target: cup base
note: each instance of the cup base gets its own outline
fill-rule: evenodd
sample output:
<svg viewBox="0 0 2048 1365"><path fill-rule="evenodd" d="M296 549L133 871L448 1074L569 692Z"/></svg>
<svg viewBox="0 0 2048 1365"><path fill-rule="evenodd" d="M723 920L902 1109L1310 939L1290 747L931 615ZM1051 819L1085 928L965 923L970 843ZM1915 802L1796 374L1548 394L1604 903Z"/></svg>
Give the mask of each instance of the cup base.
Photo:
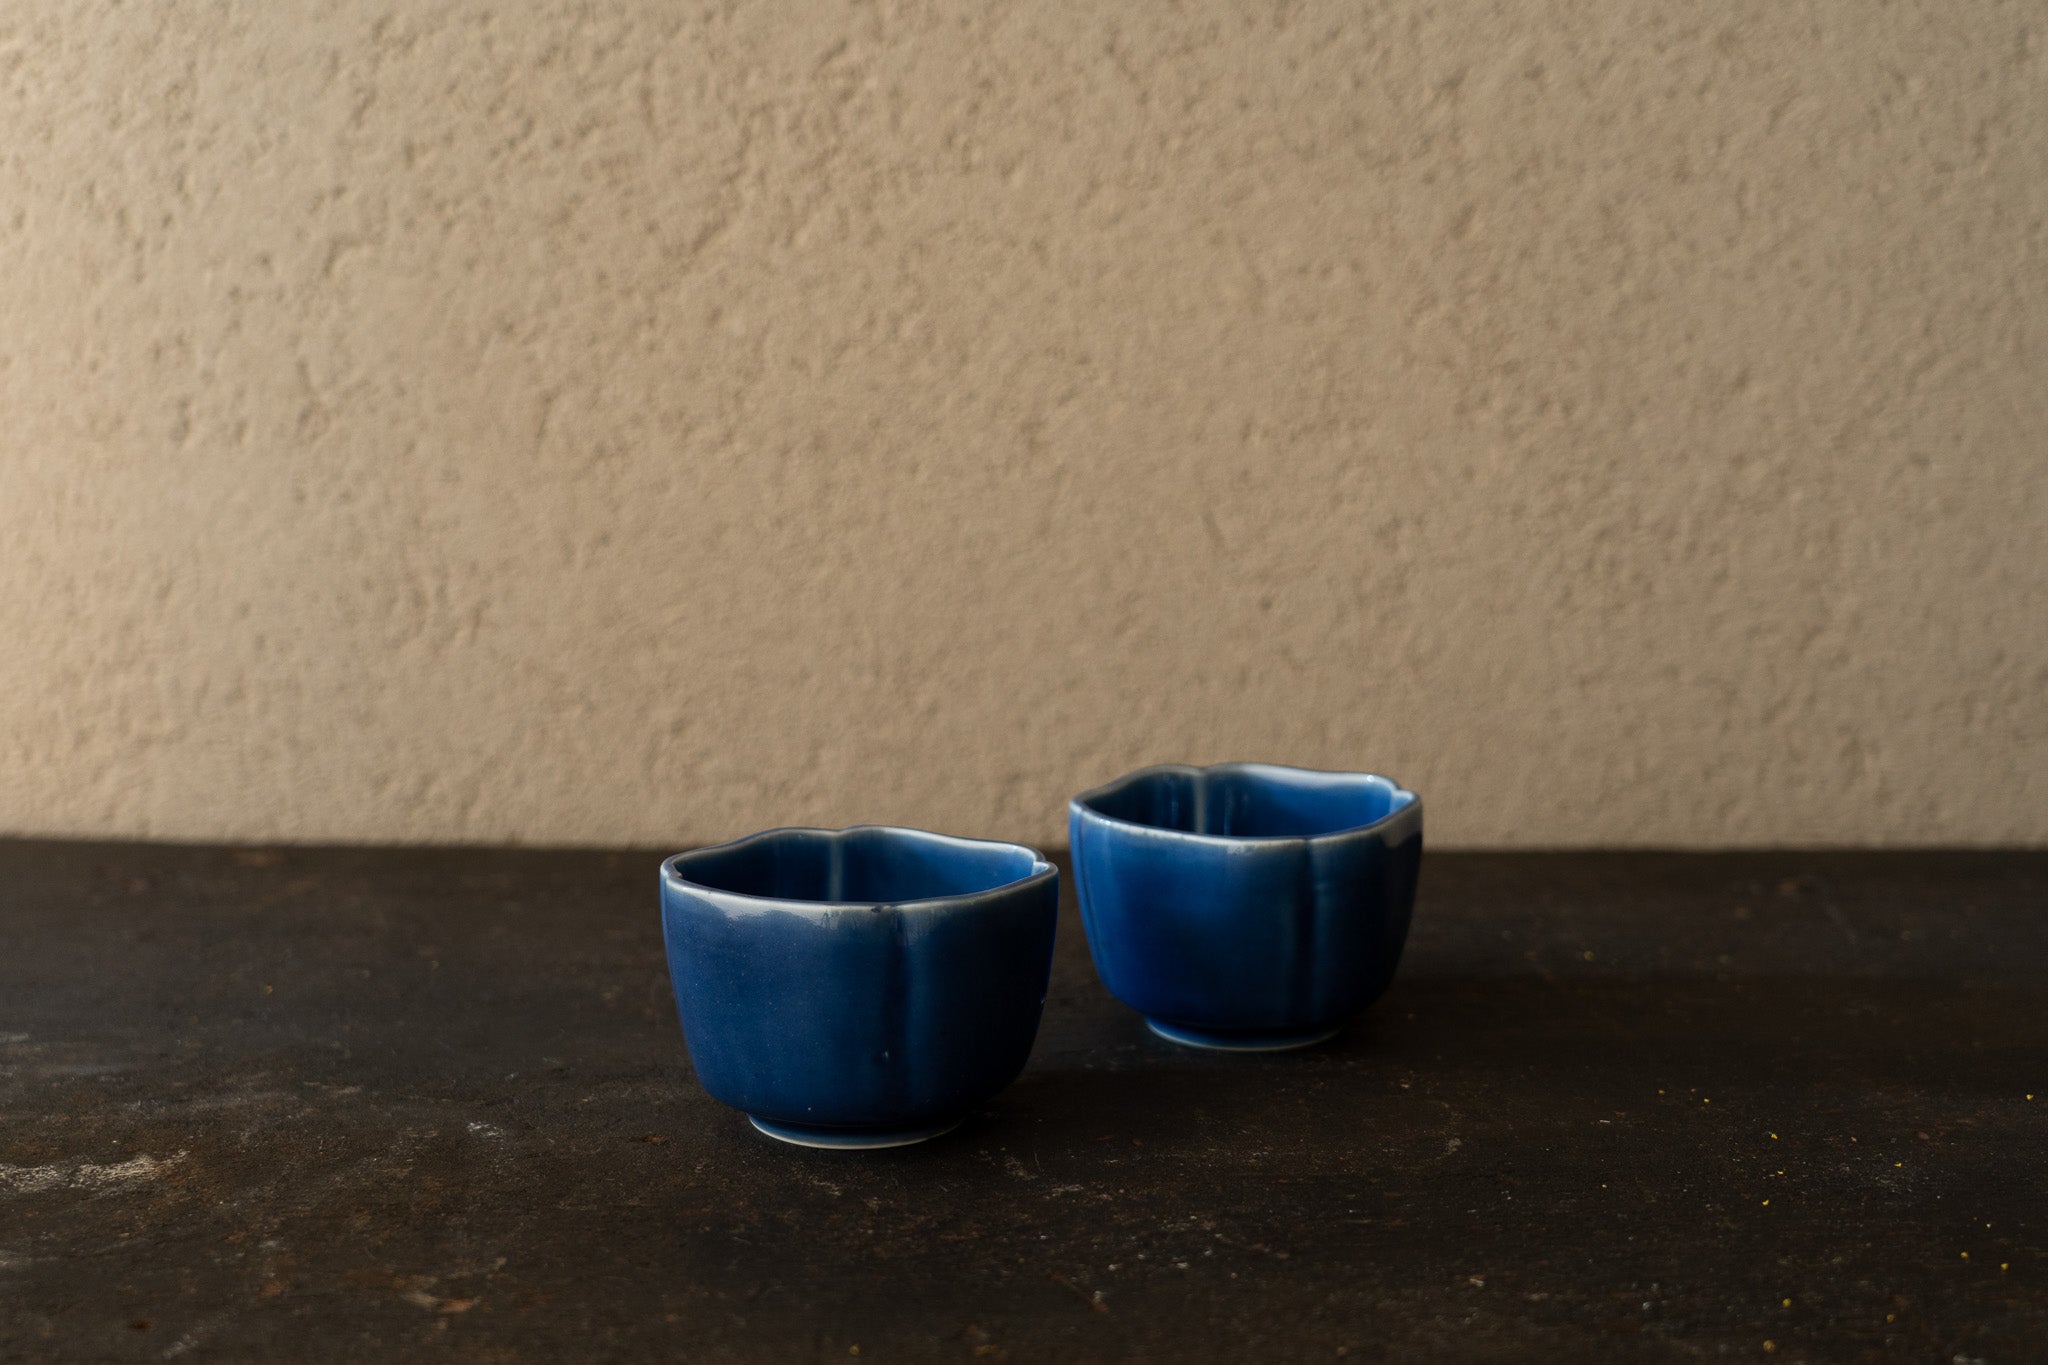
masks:
<svg viewBox="0 0 2048 1365"><path fill-rule="evenodd" d="M1333 1038L1341 1029L1341 1025L1300 1031L1219 1032L1189 1028L1148 1017L1145 1023L1153 1033L1166 1040L1184 1046L1212 1050L1238 1052L1269 1052L1306 1048Z"/></svg>
<svg viewBox="0 0 2048 1365"><path fill-rule="evenodd" d="M749 1121L756 1130L776 1140L804 1147L827 1150L871 1150L913 1145L941 1136L959 1126L964 1117L953 1118L931 1125L911 1128L878 1130L809 1127L768 1121L748 1114Z"/></svg>

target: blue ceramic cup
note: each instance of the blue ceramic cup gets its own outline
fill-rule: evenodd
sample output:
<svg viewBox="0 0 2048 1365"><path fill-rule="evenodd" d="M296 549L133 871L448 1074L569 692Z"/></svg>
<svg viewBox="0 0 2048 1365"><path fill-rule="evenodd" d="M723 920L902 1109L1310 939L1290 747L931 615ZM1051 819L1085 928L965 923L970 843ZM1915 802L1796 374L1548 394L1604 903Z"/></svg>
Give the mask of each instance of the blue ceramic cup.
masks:
<svg viewBox="0 0 2048 1365"><path fill-rule="evenodd" d="M1396 970L1410 922L1422 847L1422 802L1386 777L1252 764L1225 764L1211 767L1151 766L1073 798L1069 808L1070 843L1083 922L1097 971L1113 995L1142 1013L1155 1033L1181 1044L1234 1050L1277 1050L1321 1042L1385 992Z"/></svg>
<svg viewBox="0 0 2048 1365"><path fill-rule="evenodd" d="M943 1133L1018 1076L1032 1047L1046 995L1057 918L1058 872L1031 848L888 827L862 826L839 830L785 828L674 856L661 865L661 900L667 957L687 1045L698 1078L710 1095L748 1114L756 1129L785 1141L817 1147L866 1148L905 1145Z"/></svg>

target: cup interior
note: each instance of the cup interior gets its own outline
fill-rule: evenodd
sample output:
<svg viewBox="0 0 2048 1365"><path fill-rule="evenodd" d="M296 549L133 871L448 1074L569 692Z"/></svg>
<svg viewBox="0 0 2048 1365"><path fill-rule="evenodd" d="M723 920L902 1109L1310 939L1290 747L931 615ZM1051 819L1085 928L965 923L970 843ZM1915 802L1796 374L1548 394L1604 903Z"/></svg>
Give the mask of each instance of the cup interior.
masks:
<svg viewBox="0 0 2048 1365"><path fill-rule="evenodd" d="M1365 774L1341 774L1253 765L1207 768L1164 768L1138 774L1124 782L1082 798L1082 804L1108 818L1159 829L1212 836L1248 838L1306 838L1373 825L1412 802L1415 796L1382 777Z"/></svg>
<svg viewBox="0 0 2048 1365"><path fill-rule="evenodd" d="M1030 850L1017 846L955 839L877 826L840 831L801 829L780 830L682 856L672 862L679 878L717 891L776 900L828 903L891 903L972 895L1025 879L1044 866Z"/></svg>

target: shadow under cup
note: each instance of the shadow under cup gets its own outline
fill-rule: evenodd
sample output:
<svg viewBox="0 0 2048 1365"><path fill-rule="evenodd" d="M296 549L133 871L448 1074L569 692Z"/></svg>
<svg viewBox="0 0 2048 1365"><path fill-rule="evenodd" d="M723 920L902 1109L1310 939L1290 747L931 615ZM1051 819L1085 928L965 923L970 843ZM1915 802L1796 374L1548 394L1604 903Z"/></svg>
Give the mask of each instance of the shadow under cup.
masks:
<svg viewBox="0 0 2048 1365"><path fill-rule="evenodd" d="M1227 764L1204 768L1173 765L1142 769L1070 801L1069 833L1083 922L1097 971L1112 994L1144 1015L1153 1031L1178 1043L1235 1050L1274 1050L1321 1042L1385 992L1396 971L1411 919L1422 846L1422 804L1418 796L1381 775L1325 772L1260 764Z"/></svg>

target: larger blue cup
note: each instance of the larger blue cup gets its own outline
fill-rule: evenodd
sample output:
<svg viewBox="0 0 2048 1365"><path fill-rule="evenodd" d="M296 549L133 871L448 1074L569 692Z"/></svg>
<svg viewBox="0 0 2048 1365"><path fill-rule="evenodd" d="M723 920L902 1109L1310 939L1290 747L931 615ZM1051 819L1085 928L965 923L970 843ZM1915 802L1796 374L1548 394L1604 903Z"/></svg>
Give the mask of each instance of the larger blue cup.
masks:
<svg viewBox="0 0 2048 1365"><path fill-rule="evenodd" d="M1416 794L1377 774L1324 772L1262 764L1226 764L1205 768L1174 765L1144 768L1072 799L1069 809L1070 842L1083 922L1098 974L1113 995L1143 1014L1153 1031L1177 1043L1233 1050L1273 1050L1319 1043L1384 993L1394 976L1410 925L1422 847L1422 803Z"/></svg>
<svg viewBox="0 0 2048 1365"><path fill-rule="evenodd" d="M839 830L784 828L668 858L661 867L661 899L667 959L688 1049L700 1082L712 1096L746 1113L762 1133L801 1145L841 1148L893 1147L939 1135L1018 1076L1031 1050L1046 995L1057 918L1058 872L1031 848L888 827L862 826Z"/></svg>

